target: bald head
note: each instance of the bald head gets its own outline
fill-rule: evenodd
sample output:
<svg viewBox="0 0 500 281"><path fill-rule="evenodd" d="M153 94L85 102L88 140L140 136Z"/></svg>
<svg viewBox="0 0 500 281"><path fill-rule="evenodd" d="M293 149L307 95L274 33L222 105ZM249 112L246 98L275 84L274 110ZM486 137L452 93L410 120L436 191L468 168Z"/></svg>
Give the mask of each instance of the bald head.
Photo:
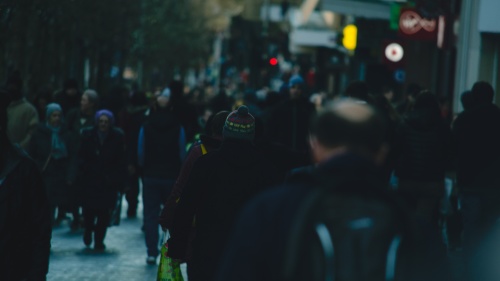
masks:
<svg viewBox="0 0 500 281"><path fill-rule="evenodd" d="M383 121L371 106L365 103L350 99L344 99L332 103L326 106L324 110L317 115L312 122L311 127L311 135L316 138L318 143L327 148L344 147L351 150L370 152L376 152L380 149L384 142L385 132L385 125Z"/></svg>

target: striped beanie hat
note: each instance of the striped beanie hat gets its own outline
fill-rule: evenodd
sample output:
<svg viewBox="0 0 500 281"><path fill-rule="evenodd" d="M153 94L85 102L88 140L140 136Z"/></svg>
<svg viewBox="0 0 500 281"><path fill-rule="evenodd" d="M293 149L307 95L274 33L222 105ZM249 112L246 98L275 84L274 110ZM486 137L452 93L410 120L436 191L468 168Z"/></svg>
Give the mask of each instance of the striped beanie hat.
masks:
<svg viewBox="0 0 500 281"><path fill-rule="evenodd" d="M253 116L249 112L248 107L242 105L236 110L230 113L225 122L223 130L223 137L228 138L244 140L253 141L255 134L255 120Z"/></svg>

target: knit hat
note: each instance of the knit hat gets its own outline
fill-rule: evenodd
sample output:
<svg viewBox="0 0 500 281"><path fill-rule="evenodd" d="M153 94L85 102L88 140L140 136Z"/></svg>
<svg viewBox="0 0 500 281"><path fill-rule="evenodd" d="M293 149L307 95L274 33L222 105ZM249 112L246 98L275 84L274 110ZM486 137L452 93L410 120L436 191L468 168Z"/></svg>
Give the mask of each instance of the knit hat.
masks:
<svg viewBox="0 0 500 281"><path fill-rule="evenodd" d="M114 116L112 112L106 109L102 109L102 110L97 111L95 115L95 124L99 124L99 118L103 115L107 116L109 118L111 126L112 125L114 125Z"/></svg>
<svg viewBox="0 0 500 281"><path fill-rule="evenodd" d="M301 87L305 84L304 80L301 76L297 75L293 75L295 76L291 77L288 84L289 88L291 88L297 85Z"/></svg>
<svg viewBox="0 0 500 281"><path fill-rule="evenodd" d="M62 113L62 109L60 105L56 103L51 103L46 106L46 117L49 118L54 111L58 111Z"/></svg>
<svg viewBox="0 0 500 281"><path fill-rule="evenodd" d="M253 116L249 112L248 107L242 105L236 110L230 113L226 120L223 130L223 138L229 138L238 139L252 141L254 140L255 130L255 120Z"/></svg>

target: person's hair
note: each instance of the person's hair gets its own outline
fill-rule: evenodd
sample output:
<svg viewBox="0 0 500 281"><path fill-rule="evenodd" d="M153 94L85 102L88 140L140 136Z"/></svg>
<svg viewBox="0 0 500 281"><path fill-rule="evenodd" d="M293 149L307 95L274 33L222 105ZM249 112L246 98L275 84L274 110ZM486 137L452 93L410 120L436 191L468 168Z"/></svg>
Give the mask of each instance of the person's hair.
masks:
<svg viewBox="0 0 500 281"><path fill-rule="evenodd" d="M311 135L315 136L320 143L325 146L331 148L342 146L346 146L350 149L355 151L372 153L378 151L384 143L385 139L385 124L383 120L370 105L360 103L350 99L344 99L330 103L326 106L324 110L314 117L311 122L310 131ZM347 116L340 108L345 105L353 107L364 107L363 110L367 112L366 118L360 116L359 120L352 116Z"/></svg>
<svg viewBox="0 0 500 281"><path fill-rule="evenodd" d="M231 113L228 111L221 111L219 112L211 115L207 121L205 130L207 135L221 137L223 133L223 129L227 116Z"/></svg>
<svg viewBox="0 0 500 281"><path fill-rule="evenodd" d="M460 98L464 110L468 110L473 108L476 104L475 98L471 91L466 91L464 92L463 92Z"/></svg>
<svg viewBox="0 0 500 281"><path fill-rule="evenodd" d="M88 89L84 91L83 95L85 95L88 97L90 104L91 102L94 106L94 108L97 108L99 104L99 96L97 92L95 90L91 89Z"/></svg>
<svg viewBox="0 0 500 281"><path fill-rule="evenodd" d="M482 104L487 103L491 103L493 102L494 94L494 90L492 86L487 82L483 81L479 81L474 84L471 91L473 96L474 96L475 101Z"/></svg>

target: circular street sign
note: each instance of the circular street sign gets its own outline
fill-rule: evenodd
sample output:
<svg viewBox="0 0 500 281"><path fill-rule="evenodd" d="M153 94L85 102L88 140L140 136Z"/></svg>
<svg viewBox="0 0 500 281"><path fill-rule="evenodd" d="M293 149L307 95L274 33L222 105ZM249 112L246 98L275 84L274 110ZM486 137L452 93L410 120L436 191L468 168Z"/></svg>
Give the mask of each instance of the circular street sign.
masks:
<svg viewBox="0 0 500 281"><path fill-rule="evenodd" d="M385 55L388 60L392 62L400 62L404 55L404 51L402 46L400 44L394 43L392 43L388 45L385 50Z"/></svg>

